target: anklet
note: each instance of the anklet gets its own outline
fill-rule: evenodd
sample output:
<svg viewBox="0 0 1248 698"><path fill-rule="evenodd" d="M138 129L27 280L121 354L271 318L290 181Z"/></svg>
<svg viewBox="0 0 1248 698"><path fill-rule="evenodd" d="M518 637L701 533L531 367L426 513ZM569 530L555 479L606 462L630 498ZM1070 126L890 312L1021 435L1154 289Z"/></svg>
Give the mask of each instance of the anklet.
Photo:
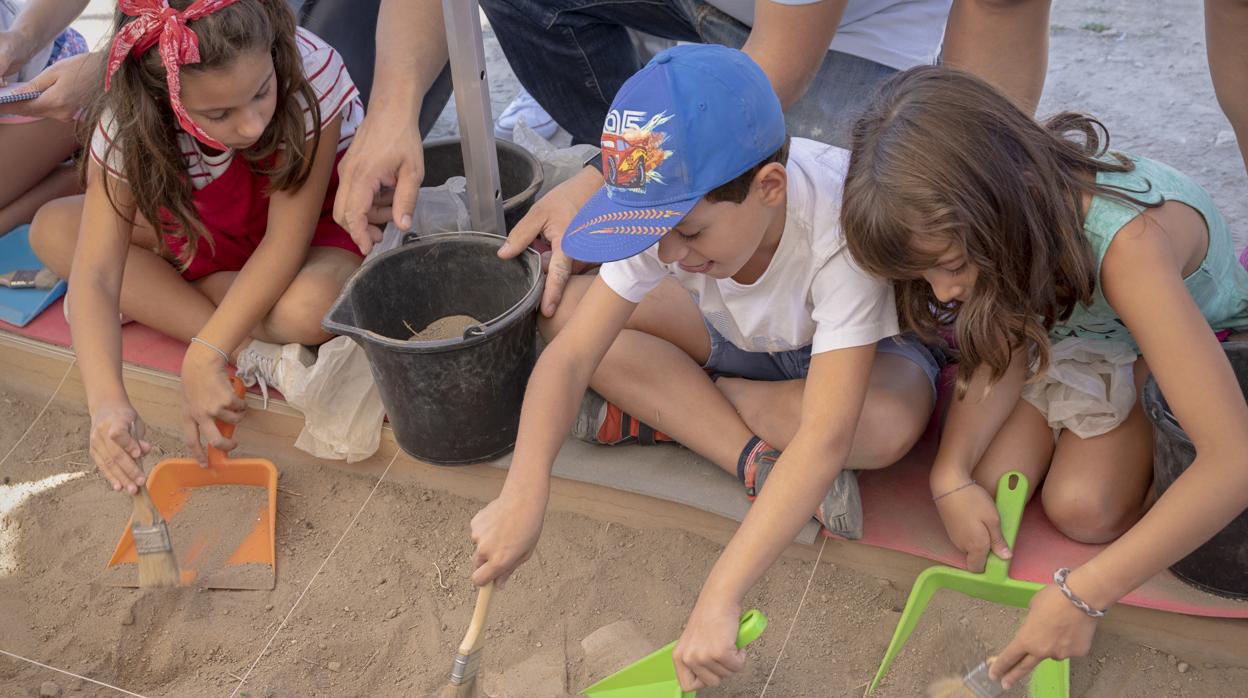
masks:
<svg viewBox="0 0 1248 698"><path fill-rule="evenodd" d="M228 354L223 350L215 345L204 340L198 337L192 337L190 341L193 343L199 344L212 350L219 354L227 366L231 363Z"/></svg>
<svg viewBox="0 0 1248 698"><path fill-rule="evenodd" d="M972 479L941 494L932 497L933 502L937 501L954 493L977 484L973 479Z"/></svg>
<svg viewBox="0 0 1248 698"><path fill-rule="evenodd" d="M1087 615L1092 618L1099 619L1105 617L1105 611L1092 609L1089 605L1072 592L1067 584L1067 577L1071 571L1070 568L1059 568L1054 573L1053 578L1059 589L1068 600Z"/></svg>

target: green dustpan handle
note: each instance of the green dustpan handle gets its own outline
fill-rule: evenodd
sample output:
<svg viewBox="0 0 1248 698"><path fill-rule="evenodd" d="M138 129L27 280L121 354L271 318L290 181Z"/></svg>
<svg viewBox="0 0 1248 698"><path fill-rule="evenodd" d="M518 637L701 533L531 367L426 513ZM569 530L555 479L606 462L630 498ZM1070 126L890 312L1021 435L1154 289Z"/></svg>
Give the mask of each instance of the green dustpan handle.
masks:
<svg viewBox="0 0 1248 698"><path fill-rule="evenodd" d="M1011 471L1004 474L998 482L996 497L996 506L998 510L1003 537L1007 546L1013 550L1018 531L1020 526L1022 514L1028 500L1029 484L1027 478L1021 472ZM985 570L985 576L997 580L1003 580L1008 577L1009 561L1002 559L990 551Z"/></svg>
<svg viewBox="0 0 1248 698"><path fill-rule="evenodd" d="M736 643L737 648L742 649L757 639L767 627L768 621L765 615L757 609L750 609L741 618Z"/></svg>

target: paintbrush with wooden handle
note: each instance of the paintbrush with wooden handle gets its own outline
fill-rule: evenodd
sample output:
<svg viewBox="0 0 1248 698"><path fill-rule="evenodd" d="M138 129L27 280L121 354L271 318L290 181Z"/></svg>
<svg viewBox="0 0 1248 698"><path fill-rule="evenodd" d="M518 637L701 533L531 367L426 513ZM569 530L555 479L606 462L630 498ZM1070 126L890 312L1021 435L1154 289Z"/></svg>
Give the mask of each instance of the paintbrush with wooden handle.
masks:
<svg viewBox="0 0 1248 698"><path fill-rule="evenodd" d="M480 695L477 683L477 675L481 662L481 656L484 642L484 627L495 584L491 582L478 589L477 600L469 627L454 659L449 685L440 693L440 698L475 698Z"/></svg>
<svg viewBox="0 0 1248 698"><path fill-rule="evenodd" d="M180 582L180 572L167 526L144 485L139 487L137 492L132 495L132 508L131 531L138 557L139 588L178 586ZM151 460L151 453L139 461L146 473L151 469L144 466L144 461ZM132 427L132 436L137 440Z"/></svg>

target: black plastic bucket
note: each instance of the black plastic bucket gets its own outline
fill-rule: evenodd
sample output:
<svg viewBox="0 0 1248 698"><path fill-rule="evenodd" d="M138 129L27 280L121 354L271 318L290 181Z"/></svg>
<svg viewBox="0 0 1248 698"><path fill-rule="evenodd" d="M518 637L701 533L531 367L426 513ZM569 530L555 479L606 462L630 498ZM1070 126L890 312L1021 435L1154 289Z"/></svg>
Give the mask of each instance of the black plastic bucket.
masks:
<svg viewBox="0 0 1248 698"><path fill-rule="evenodd" d="M1211 539L1171 567L1173 573L1190 584L1218 595L1239 599L1248 599L1248 512L1243 512ZM1154 427L1154 468L1155 484L1159 497L1190 466L1196 455L1196 449L1169 408L1154 378L1149 376L1144 393L1144 408ZM1231 342L1223 345L1243 393L1248 397L1248 342Z"/></svg>
<svg viewBox="0 0 1248 698"><path fill-rule="evenodd" d="M399 446L416 458L443 466L487 461L508 452L514 445L524 391L536 358L536 308L544 284L539 255L530 249L517 259L501 260L496 254L505 237L477 232L431 234L387 252L364 264L346 285L322 324L327 331L351 337L364 349ZM466 329L461 337L429 341L409 341L413 333L441 317L465 314L481 322Z"/></svg>
<svg viewBox="0 0 1248 698"><path fill-rule="evenodd" d="M544 181L543 171L540 162L526 149L508 141L496 140L496 149L506 229L510 230L530 209ZM460 138L429 140L423 145L425 172L422 186L429 187L439 186L454 176L466 176Z"/></svg>

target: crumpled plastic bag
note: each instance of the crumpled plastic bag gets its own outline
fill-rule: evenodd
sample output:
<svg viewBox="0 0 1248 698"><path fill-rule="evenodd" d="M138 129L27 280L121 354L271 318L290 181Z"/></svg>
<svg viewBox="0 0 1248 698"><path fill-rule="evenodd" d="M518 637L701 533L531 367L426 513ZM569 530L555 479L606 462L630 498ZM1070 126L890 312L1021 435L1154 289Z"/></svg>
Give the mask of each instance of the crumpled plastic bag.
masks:
<svg viewBox="0 0 1248 698"><path fill-rule="evenodd" d="M1067 429L1084 439L1109 432L1124 422L1137 400L1133 371L1137 353L1127 344L1111 340L1070 337L1054 343L1050 351L1050 364L1045 374L1023 388L1022 397L1045 415L1056 436L1060 429Z"/></svg>
<svg viewBox="0 0 1248 698"><path fill-rule="evenodd" d="M531 152L542 165L544 179L543 185L535 197L539 199L551 189L584 169L584 163L599 150L595 146L588 144L580 144L560 149L526 125L524 118L520 117L514 130L513 142Z"/></svg>
<svg viewBox="0 0 1248 698"><path fill-rule="evenodd" d="M459 231L470 229L471 225L468 209L468 202L465 177L455 176L436 187L421 187L413 217L413 228L411 232L419 236L435 233Z"/></svg>
<svg viewBox="0 0 1248 698"><path fill-rule="evenodd" d="M369 364L361 347L349 338L339 336L320 346L315 363L288 373L282 387L287 401L305 415L305 423L295 442L297 447L319 458L356 462L370 457L379 447L381 429L385 413Z"/></svg>

